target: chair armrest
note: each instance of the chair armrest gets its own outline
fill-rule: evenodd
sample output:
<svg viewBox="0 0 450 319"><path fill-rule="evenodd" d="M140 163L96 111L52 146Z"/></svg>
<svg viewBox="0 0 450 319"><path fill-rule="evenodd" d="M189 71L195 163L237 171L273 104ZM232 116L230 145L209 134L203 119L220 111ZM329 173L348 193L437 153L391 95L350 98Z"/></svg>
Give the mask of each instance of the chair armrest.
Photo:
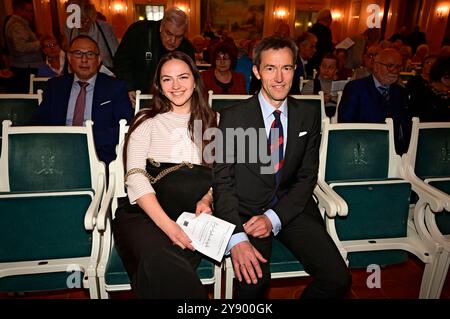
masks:
<svg viewBox="0 0 450 319"><path fill-rule="evenodd" d="M113 173L109 175L109 181L108 188L106 194L101 203L100 208L97 219L97 229L100 231L105 231L106 227L106 220L109 209L110 208L114 193L115 193L115 173L114 175Z"/></svg>
<svg viewBox="0 0 450 319"><path fill-rule="evenodd" d="M326 182L322 181L319 180L317 183L321 189L328 197L329 198L333 200L336 206L336 211L339 216L346 216L348 212L348 206L345 200L330 187Z"/></svg>
<svg viewBox="0 0 450 319"><path fill-rule="evenodd" d="M412 168L403 157L403 162L404 166L401 172L403 178L411 183L412 190L417 193L417 194L424 202L428 203L430 207L433 212L439 212L443 210L445 205L445 202L441 195L436 189L419 178L415 174Z"/></svg>
<svg viewBox="0 0 450 319"><path fill-rule="evenodd" d="M329 198L321 188L317 185L314 189L314 195L318 198L319 204L320 205L324 208L328 217L332 218L336 216L337 210L337 206L333 199Z"/></svg>
<svg viewBox="0 0 450 319"><path fill-rule="evenodd" d="M100 175L98 181L98 187L90 205L89 206L87 211L86 212L84 220L85 229L88 230L93 230L96 224L96 221L99 210L100 203L103 196L103 194L105 190L104 179L104 175Z"/></svg>

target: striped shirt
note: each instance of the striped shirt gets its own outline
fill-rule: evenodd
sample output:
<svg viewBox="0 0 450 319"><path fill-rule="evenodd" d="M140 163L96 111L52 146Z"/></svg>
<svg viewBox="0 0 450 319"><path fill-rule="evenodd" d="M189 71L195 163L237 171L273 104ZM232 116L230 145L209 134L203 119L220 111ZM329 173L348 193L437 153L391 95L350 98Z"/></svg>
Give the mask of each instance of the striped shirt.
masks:
<svg viewBox="0 0 450 319"><path fill-rule="evenodd" d="M173 112L167 112L156 116L145 121L132 132L128 145L127 152L127 171L133 168L140 168L145 170L146 162L147 158L152 158L158 162L179 163L183 161L187 161L194 164L201 164L201 160L199 148L194 144L189 135L188 128L188 122L191 114L177 114ZM141 197L146 194L155 192L148 179L143 174L133 174L128 177L126 184L129 200L133 204Z"/></svg>

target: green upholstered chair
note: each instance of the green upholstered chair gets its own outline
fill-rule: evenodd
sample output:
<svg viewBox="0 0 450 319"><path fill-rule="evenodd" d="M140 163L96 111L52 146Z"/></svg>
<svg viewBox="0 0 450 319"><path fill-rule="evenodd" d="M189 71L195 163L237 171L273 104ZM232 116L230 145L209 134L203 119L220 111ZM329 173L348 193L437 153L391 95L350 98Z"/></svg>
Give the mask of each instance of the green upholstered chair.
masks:
<svg viewBox="0 0 450 319"><path fill-rule="evenodd" d="M100 297L103 299L109 299L109 292L131 290L130 281L123 264L114 246L114 240L111 229L111 222L114 217L118 204L118 200L127 197L125 186L124 177L124 167L122 157L124 141L128 128L125 120L120 120L119 143L116 148L118 154L116 160L110 163L109 168L109 183L106 195L102 202L101 209L98 216L97 223L98 228L103 234L102 250L100 259L97 269L97 273L100 290ZM204 285L214 284L214 299L221 299L221 275L222 267L205 258L203 258L196 271Z"/></svg>
<svg viewBox="0 0 450 319"><path fill-rule="evenodd" d="M37 77L33 74L31 74L30 77L30 83L29 88L30 86L29 93L31 94L35 94L39 91L37 90L42 90L44 93L47 86L47 82L49 78L50 79L49 77Z"/></svg>
<svg viewBox="0 0 450 319"><path fill-rule="evenodd" d="M403 155L404 169L405 178L409 180L415 188L431 194L435 201L428 201L423 198L416 203L414 210L414 219L423 223L419 229L421 237L434 240L444 247L441 255L433 284L433 290L436 295L440 296L448 272L450 261L450 140L450 123L446 122L438 123L420 123L419 118L414 118L413 122L410 146L407 153Z"/></svg>
<svg viewBox="0 0 450 319"><path fill-rule="evenodd" d="M148 108L150 105L153 99L153 95L151 94L142 94L140 90L137 90L136 93L135 116L142 108Z"/></svg>
<svg viewBox="0 0 450 319"><path fill-rule="evenodd" d="M253 96L252 95L238 94L214 94L212 90L208 90L208 101L209 105L214 111L219 112L224 108L237 103L241 102L241 100L244 100L249 98Z"/></svg>
<svg viewBox="0 0 450 319"><path fill-rule="evenodd" d="M435 272L437 261L443 248L430 240L420 238L416 230L416 225L408 218L411 189L411 184L401 177L401 158L395 154L392 119L387 119L385 124L350 123L340 124L331 124L326 119L323 133L320 154L320 165L318 179L318 185L336 205L338 215L333 218L326 217L327 229L341 252L348 261L350 268L366 267L372 264L381 266L399 263L406 261L410 253L416 256L425 264L419 298L435 298L431 291L431 285ZM419 196L429 197L427 193L420 193Z"/></svg>
<svg viewBox="0 0 450 319"><path fill-rule="evenodd" d="M309 94L293 95L290 96L299 100L307 100L313 103L317 104L317 107L320 107L321 111L322 124L321 128L323 131L323 121L326 117L325 107L324 92L320 90L318 94L313 94L307 95Z"/></svg>
<svg viewBox="0 0 450 319"><path fill-rule="evenodd" d="M42 92L34 94L0 94L0 123L6 120L10 120L14 126L29 125L33 114L37 109L42 100Z"/></svg>
<svg viewBox="0 0 450 319"><path fill-rule="evenodd" d="M3 130L2 154L0 158L0 222L1 228L0 237L0 291L9 292L22 292L65 289L75 287L89 288L91 298L97 298L98 294L96 275L96 268L100 251L100 234L96 231L95 222L105 185L105 165L96 158L91 121L87 121L86 127L45 127L41 126L13 127L11 121L3 121Z"/></svg>

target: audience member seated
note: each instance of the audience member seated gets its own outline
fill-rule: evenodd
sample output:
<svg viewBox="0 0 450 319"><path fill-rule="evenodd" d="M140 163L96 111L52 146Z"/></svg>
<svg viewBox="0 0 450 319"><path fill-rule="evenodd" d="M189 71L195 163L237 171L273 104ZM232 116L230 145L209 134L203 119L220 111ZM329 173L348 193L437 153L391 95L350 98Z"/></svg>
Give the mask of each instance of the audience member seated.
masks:
<svg viewBox="0 0 450 319"><path fill-rule="evenodd" d="M331 118L334 114L336 109L336 103L337 95L332 95L331 89L332 83L336 78L337 65L338 63L337 57L332 54L328 54L324 56L324 57L320 65L318 78L315 79L306 83L302 90L302 94L317 94L321 91L323 91L324 95L326 115Z"/></svg>
<svg viewBox="0 0 450 319"><path fill-rule="evenodd" d="M250 81L252 76L252 72L253 62L250 56L252 56L250 52L252 45L252 40L241 40L238 46L238 54L236 66L235 71L243 73L246 81L246 92L249 92L250 85Z"/></svg>
<svg viewBox="0 0 450 319"><path fill-rule="evenodd" d="M289 38L290 36L290 25L285 22L281 22L278 26L274 33L274 36L276 36L284 38Z"/></svg>
<svg viewBox="0 0 450 319"><path fill-rule="evenodd" d="M176 299L207 299L208 295L195 270L201 259L202 255L195 250L190 239L176 221L181 213L186 212L212 214L212 171L200 164L210 162L201 155L211 140L194 141L194 121L203 123L199 132L202 137L206 130L217 126L217 115L209 106L202 90L201 79L190 57L180 51L174 51L163 56L157 66L152 91L154 102L151 108L142 110L137 116L130 127L125 143L125 167L127 171L125 178L128 196L118 208L112 225L116 247L131 280L131 286L137 298ZM151 181L150 176L160 176L166 169L171 170L168 176L161 176L161 180ZM190 169L183 167L186 162Z"/></svg>
<svg viewBox="0 0 450 319"><path fill-rule="evenodd" d="M422 44L417 47L415 55L411 58L411 63L413 64L422 65L424 61L424 59L429 53L429 46L426 44Z"/></svg>
<svg viewBox="0 0 450 319"><path fill-rule="evenodd" d="M207 41L203 36L199 35L193 37L191 41L195 51L195 63L198 64L206 64L208 60L208 51L206 50L207 46Z"/></svg>
<svg viewBox="0 0 450 319"><path fill-rule="evenodd" d="M411 124L411 118L408 106L408 96L406 90L397 84L400 70L402 66L402 57L397 50L390 48L380 51L375 59L373 74L361 79L351 81L345 86L338 110L338 123L384 123L387 117L392 118L394 125L394 137L396 150L398 154L406 153L409 143Z"/></svg>
<svg viewBox="0 0 450 319"><path fill-rule="evenodd" d="M38 125L55 125L82 126L86 120L94 121L93 130L97 154L100 160L107 164L116 158L115 149L118 142L119 130L119 120L124 119L131 121L134 113L128 96L125 82L116 79L107 75L98 72L101 62L98 45L93 39L87 36L81 35L72 40L68 53L68 59L70 66L74 73L60 76L49 79L44 98L33 118L33 124Z"/></svg>
<svg viewBox="0 0 450 319"><path fill-rule="evenodd" d="M412 50L411 47L404 45L399 49L399 52L402 56L402 69L401 71L405 72L409 72L413 70L411 63L412 54Z"/></svg>
<svg viewBox="0 0 450 319"><path fill-rule="evenodd" d="M40 39L41 48L46 57L46 63L39 67L37 77L53 77L57 76L62 75L65 68L65 53L61 49L58 43L53 35L47 35Z"/></svg>
<svg viewBox="0 0 450 319"><path fill-rule="evenodd" d="M300 77L303 77L303 79L313 79L313 74L307 72L306 66L308 62L312 57L316 51L317 37L312 33L308 32L304 32L297 38L298 54L296 61L296 67L293 80L292 86L289 94L300 94Z"/></svg>
<svg viewBox="0 0 450 319"><path fill-rule="evenodd" d="M381 47L377 45L373 45L368 48L363 57L363 65L355 70L351 79L354 80L364 78L372 74L373 71L375 58L377 55L382 49Z"/></svg>
<svg viewBox="0 0 450 319"><path fill-rule="evenodd" d="M428 100L422 106L418 115L421 121L436 121L440 122L445 121L450 121L450 56L441 56L432 64L429 75L431 87L431 94Z"/></svg>
<svg viewBox="0 0 450 319"><path fill-rule="evenodd" d="M428 118L427 110L429 110L428 104L432 101L434 95L430 81L430 70L432 66L438 57L437 55L428 55L423 61L423 65L421 74L417 74L408 81L406 85L407 90L410 97L410 108L412 116L419 117L421 121L426 121Z"/></svg>
<svg viewBox="0 0 450 319"><path fill-rule="evenodd" d="M13 14L4 26L5 29L3 34L6 38L6 42L9 52L11 63L10 69L14 75L7 81L7 91L10 93L29 93L30 74L36 74L39 66L43 64L42 54L39 41L36 35L30 26L34 20L33 0L13 0Z"/></svg>
<svg viewBox="0 0 450 319"><path fill-rule="evenodd" d="M246 94L246 82L243 74L238 72L233 71L237 60L237 49L235 45L228 40L226 41L222 41L216 44L212 49L211 61L212 63L212 69L201 72L201 77L205 87L206 91L212 90L216 94Z"/></svg>
<svg viewBox="0 0 450 319"><path fill-rule="evenodd" d="M338 80L346 80L352 77L353 73L352 69L346 67L347 55L347 50L343 49L336 49L335 52L335 56L337 57L338 61L338 68L336 73L337 79Z"/></svg>

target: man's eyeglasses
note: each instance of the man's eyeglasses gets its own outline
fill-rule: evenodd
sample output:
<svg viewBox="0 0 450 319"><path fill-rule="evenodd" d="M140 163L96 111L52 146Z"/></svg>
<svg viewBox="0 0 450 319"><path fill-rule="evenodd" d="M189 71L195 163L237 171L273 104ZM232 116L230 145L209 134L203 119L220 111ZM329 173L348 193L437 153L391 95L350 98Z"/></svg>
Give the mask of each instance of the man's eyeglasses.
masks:
<svg viewBox="0 0 450 319"><path fill-rule="evenodd" d="M53 48L57 46L59 44L55 43L48 43L44 45L46 48Z"/></svg>
<svg viewBox="0 0 450 319"><path fill-rule="evenodd" d="M83 52L79 50L77 50L69 52L72 56L79 59L83 58L84 55L86 58L91 60L96 58L96 57L100 54L92 51Z"/></svg>
<svg viewBox="0 0 450 319"><path fill-rule="evenodd" d="M375 62L386 67L389 71L400 70L402 67L402 65L398 64L387 64L380 62Z"/></svg>

